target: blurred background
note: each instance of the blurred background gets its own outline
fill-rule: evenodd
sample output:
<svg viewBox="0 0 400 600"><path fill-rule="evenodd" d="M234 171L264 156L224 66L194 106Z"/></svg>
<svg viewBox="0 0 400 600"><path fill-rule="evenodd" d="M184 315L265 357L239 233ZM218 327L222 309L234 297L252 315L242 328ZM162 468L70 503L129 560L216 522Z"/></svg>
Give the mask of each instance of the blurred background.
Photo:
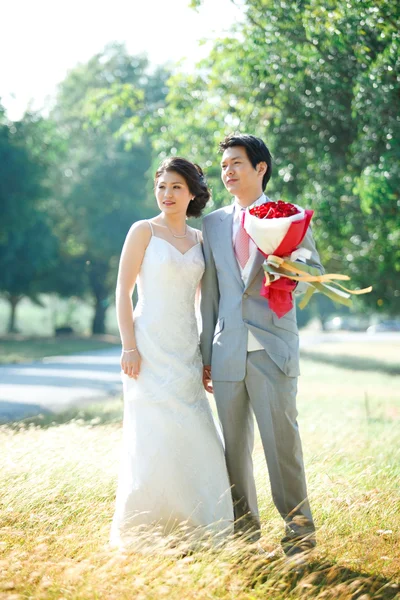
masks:
<svg viewBox="0 0 400 600"><path fill-rule="evenodd" d="M400 590L399 435L400 409L400 221L400 125L399 4L391 0L119 0L100 0L11 0L1 3L0 66L0 364L0 564L0 597L9 600L24 598L119 598L222 599L353 598L393 600ZM147 554L111 558L107 543L114 506L123 409L114 294L120 250L132 222L157 214L152 178L158 163L167 156L180 154L202 165L214 195L208 211L232 202L220 182L218 142L234 130L262 136L274 156L274 171L266 192L274 200L283 199L314 209L313 231L326 271L351 275L350 288L373 286L373 292L354 299L351 308L337 306L324 296L314 295L305 311L299 309L301 374L297 397L308 483L319 540L315 558L304 576L230 552L199 553L180 559ZM254 463L265 550L278 547L283 525L272 501L261 440L256 432Z"/></svg>
<svg viewBox="0 0 400 600"><path fill-rule="evenodd" d="M113 302L120 247L132 222L157 214L152 188L153 173L161 159L176 153L202 164L213 192L209 211L231 202L219 179L218 142L231 131L252 133L265 139L274 157L274 173L266 193L274 200L281 198L314 209L313 230L326 271L350 274L353 287L374 286L373 292L356 299L352 308L340 308L326 298L314 296L306 310L298 311L299 326L326 330L391 331L400 329L399 127L399 67L398 8L391 1L343 0L320 2L254 0L156 1L144 3L116 0L111 7L105 3L71 1L66 5L43 0L33 3L17 1L2 8L5 26L0 43L1 64L0 103L0 332L2 342L34 336L74 335L80 337L118 335Z"/></svg>

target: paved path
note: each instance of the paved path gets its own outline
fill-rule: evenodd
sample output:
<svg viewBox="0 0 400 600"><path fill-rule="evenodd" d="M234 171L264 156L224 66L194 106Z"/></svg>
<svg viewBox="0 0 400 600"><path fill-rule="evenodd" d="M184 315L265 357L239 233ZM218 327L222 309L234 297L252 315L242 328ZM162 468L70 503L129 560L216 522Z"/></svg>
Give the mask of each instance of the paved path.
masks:
<svg viewBox="0 0 400 600"><path fill-rule="evenodd" d="M45 412L60 412L73 405L107 399L120 396L122 391L119 362L120 348L115 348L88 352L74 355L49 357L39 361L28 363L0 366L0 422Z"/></svg>
<svg viewBox="0 0 400 600"><path fill-rule="evenodd" d="M76 355L53 357L30 363L0 366L0 422L18 419L43 412L60 412L71 406L120 396L122 391L119 363L120 349L116 347L111 349L88 352ZM400 343L400 333L379 333L372 335L364 333L342 332L333 333L305 332L300 334L300 344L302 348L312 348L321 343L352 342L372 343L392 340Z"/></svg>

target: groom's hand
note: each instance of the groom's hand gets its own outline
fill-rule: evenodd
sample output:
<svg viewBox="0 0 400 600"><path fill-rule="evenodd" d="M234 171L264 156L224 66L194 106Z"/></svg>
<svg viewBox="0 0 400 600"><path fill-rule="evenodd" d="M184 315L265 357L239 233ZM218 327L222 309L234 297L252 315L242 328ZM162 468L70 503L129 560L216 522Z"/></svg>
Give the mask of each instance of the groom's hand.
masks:
<svg viewBox="0 0 400 600"><path fill-rule="evenodd" d="M208 365L203 367L203 383L204 387L207 392L212 394L213 393L213 389L211 375L211 367L212 366Z"/></svg>

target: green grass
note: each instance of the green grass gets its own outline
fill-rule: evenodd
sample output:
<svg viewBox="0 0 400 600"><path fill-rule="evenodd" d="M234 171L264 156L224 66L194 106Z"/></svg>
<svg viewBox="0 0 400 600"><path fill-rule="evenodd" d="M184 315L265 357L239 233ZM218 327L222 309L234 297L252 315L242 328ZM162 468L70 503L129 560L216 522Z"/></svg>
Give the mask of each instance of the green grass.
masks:
<svg viewBox="0 0 400 600"><path fill-rule="evenodd" d="M37 360L50 356L71 354L103 349L115 346L120 343L118 337L109 335L88 337L67 336L51 337L26 337L17 335L0 337L0 364L15 363Z"/></svg>
<svg viewBox="0 0 400 600"><path fill-rule="evenodd" d="M27 336L52 336L56 327L67 325L72 326L77 335L89 335L94 312L93 307L90 302L86 302L78 298L72 297L68 299L63 299L56 296L43 294L39 297L44 306L39 306L27 298L23 298L17 307L17 313L16 324L18 331ZM0 297L0 336L6 333L10 310L9 303ZM106 331L114 335L118 334L115 308L112 300L106 314Z"/></svg>
<svg viewBox="0 0 400 600"><path fill-rule="evenodd" d="M369 351L363 365L363 352L346 345L337 344L334 348L324 347L323 352L303 353L298 403L310 498L318 530L318 547L306 568L298 573L287 568L283 560L268 561L234 542L217 552L210 549L183 557L172 551L144 555L133 552L117 553L106 546L112 517L121 437L122 401L73 410L67 414L54 416L51 421L37 417L18 423L0 427L0 566L0 599L147 600L160 598L202 600L211 598L248 600L317 598L322 599L390 599L398 597L400 578L400 452L399 448L400 396L399 375L382 367L395 366L400 347L394 344ZM278 548L283 525L271 501L267 473L261 445L257 438L254 459L263 527L262 546L267 550Z"/></svg>

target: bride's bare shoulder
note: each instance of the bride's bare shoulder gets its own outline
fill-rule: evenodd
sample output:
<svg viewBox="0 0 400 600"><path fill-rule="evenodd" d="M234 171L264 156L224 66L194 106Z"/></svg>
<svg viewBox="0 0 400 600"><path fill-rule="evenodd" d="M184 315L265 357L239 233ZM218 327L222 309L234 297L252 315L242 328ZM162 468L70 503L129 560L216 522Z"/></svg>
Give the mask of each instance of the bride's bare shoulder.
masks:
<svg viewBox="0 0 400 600"><path fill-rule="evenodd" d="M146 245L149 243L152 233L151 226L147 220L140 220L133 223L128 232L127 237L127 241L132 243L141 243Z"/></svg>

